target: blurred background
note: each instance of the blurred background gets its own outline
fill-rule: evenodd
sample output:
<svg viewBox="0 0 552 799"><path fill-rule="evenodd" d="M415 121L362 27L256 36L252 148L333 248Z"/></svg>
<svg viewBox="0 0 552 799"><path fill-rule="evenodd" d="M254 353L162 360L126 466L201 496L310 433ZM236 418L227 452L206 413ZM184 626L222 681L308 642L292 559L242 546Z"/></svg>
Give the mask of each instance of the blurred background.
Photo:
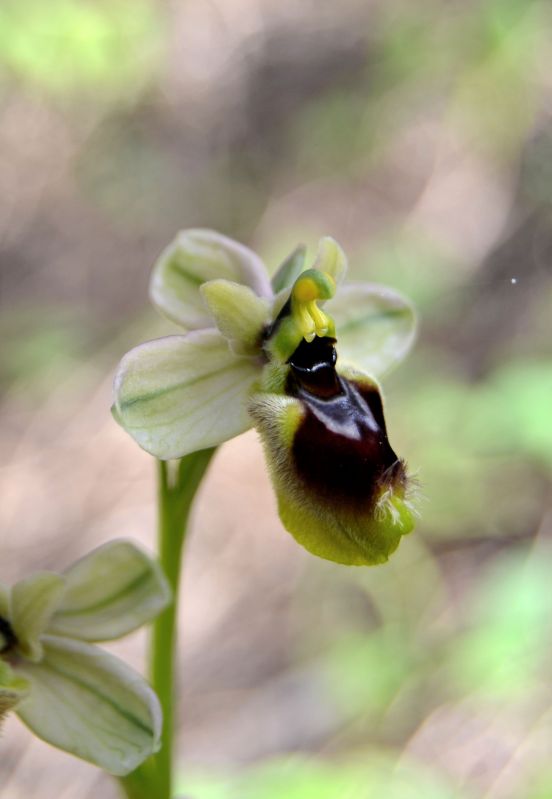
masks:
<svg viewBox="0 0 552 799"><path fill-rule="evenodd" d="M109 411L113 370L127 348L172 330L148 304L147 285L152 262L180 227L211 226L254 247L272 271L299 241L314 251L320 235L333 234L350 255L350 277L388 283L414 298L421 320L419 339L411 358L385 381L390 442L418 474L424 497L420 524L387 565L371 569L350 569L312 558L280 526L257 437L252 432L221 447L199 498L187 553L181 615L179 793L191 799L549 799L552 795L552 500L552 19L547 0L341 0L279 0L2 0L0 7L0 579L8 584L35 568L61 569L91 548L113 537L129 536L154 549L154 463L112 421ZM117 797L109 777L34 740L15 717L8 719L0 744L0 793L5 799ZM111 648L142 670L145 636L137 634Z"/></svg>

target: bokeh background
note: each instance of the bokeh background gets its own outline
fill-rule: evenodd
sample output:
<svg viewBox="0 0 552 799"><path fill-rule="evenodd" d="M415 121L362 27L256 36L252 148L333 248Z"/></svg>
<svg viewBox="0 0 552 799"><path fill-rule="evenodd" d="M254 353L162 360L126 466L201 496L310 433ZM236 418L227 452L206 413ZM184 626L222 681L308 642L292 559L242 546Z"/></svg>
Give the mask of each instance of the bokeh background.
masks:
<svg viewBox="0 0 552 799"><path fill-rule="evenodd" d="M547 0L341 0L340 4L318 0L2 0L0 7L0 523L0 579L9 583L35 568L61 569L87 550L113 537L128 536L154 548L154 463L113 422L109 413L112 374L121 355L138 342L173 331L148 305L147 284L152 262L179 228L211 226L256 248L273 270L300 240L313 252L320 235L333 234L349 254L351 277L389 283L415 299L421 319L419 341L410 359L384 382L391 442L418 474L423 494L421 522L387 566L351 570L310 557L281 529L256 434L250 433L221 447L199 498L187 553L181 617L179 792L193 799L547 799L552 796L552 520L550 491L552 474L552 9ZM5 799L116 797L109 777L32 739L15 717L4 725L0 748L0 793ZM144 634L111 647L142 669Z"/></svg>

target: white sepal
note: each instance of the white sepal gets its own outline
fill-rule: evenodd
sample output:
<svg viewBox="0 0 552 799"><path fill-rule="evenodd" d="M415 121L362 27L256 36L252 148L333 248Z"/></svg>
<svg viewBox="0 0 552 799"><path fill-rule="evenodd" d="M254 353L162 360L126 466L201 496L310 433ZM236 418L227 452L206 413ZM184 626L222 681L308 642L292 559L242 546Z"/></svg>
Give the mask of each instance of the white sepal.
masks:
<svg viewBox="0 0 552 799"><path fill-rule="evenodd" d="M213 325L199 291L200 286L208 281L222 278L249 286L258 296L271 297L272 291L265 265L257 254L244 245L212 230L204 229L188 229L180 232L175 239L163 252L155 264L150 283L150 297L154 305L169 318L189 330L202 329Z"/></svg>
<svg viewBox="0 0 552 799"><path fill-rule="evenodd" d="M361 283L352 283L341 287L336 296L327 303L325 309L335 322L339 362L350 364L371 375L379 377L388 372L404 358L412 346L416 332L416 316L412 305L407 299L393 289L375 284Z"/></svg>
<svg viewBox="0 0 552 799"><path fill-rule="evenodd" d="M79 560L64 573L66 588L61 605L53 617L48 628L49 633L89 641L105 641L119 638L150 621L167 606L171 598L170 587L158 563L128 540L114 540L96 549Z"/></svg>
<svg viewBox="0 0 552 799"><path fill-rule="evenodd" d="M348 265L346 256L343 250L336 240L328 236L322 238L319 242L317 255L313 267L331 275L337 287L339 287L345 277Z"/></svg>
<svg viewBox="0 0 552 799"><path fill-rule="evenodd" d="M230 352L227 342L216 329L193 332L185 336L172 336L148 342L131 350L121 361L114 381L115 418L142 448L161 459L179 458L192 452L215 446L239 434L251 426L246 409L246 401L252 385L259 374L259 367L253 359L239 357Z"/></svg>

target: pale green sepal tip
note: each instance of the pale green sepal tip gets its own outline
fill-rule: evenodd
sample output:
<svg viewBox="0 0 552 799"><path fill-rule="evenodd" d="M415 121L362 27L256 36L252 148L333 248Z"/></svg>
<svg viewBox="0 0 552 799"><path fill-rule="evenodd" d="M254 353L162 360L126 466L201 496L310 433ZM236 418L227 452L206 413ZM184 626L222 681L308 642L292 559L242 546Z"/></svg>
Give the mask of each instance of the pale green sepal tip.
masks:
<svg viewBox="0 0 552 799"><path fill-rule="evenodd" d="M283 289L290 288L303 270L306 256L306 247L303 245L299 245L284 261L272 278L271 283L275 295Z"/></svg>
<svg viewBox="0 0 552 799"><path fill-rule="evenodd" d="M18 714L22 720L38 737L59 748L96 765L115 776L123 776L132 771L149 756L159 750L162 721L161 709L156 695L141 676L120 660L91 644L48 635L43 637L44 659L40 664L24 662L17 669L31 685L30 695L18 706Z"/></svg>
<svg viewBox="0 0 552 799"><path fill-rule="evenodd" d="M322 238L319 243L316 259L313 268L326 272L333 278L337 287L343 280L347 270L347 258L343 250L339 244L334 238L328 236Z"/></svg>
<svg viewBox="0 0 552 799"><path fill-rule="evenodd" d="M133 543L128 540L110 541L82 558L65 571L66 588L63 599L48 628L48 633L94 642L118 639L155 618L171 601L170 587L159 565Z"/></svg>
<svg viewBox="0 0 552 799"><path fill-rule="evenodd" d="M13 586L11 596L11 622L13 630L18 642L18 648L29 660L37 662L42 658L42 647L40 638L48 626L55 612L61 603L65 587L65 579L61 575L48 572L40 572L22 580Z"/></svg>
<svg viewBox="0 0 552 799"><path fill-rule="evenodd" d="M238 355L254 355L258 353L263 330L269 322L270 309L268 300L257 296L249 287L221 279L207 282L200 289L203 298L219 330L228 341L233 352Z"/></svg>
<svg viewBox="0 0 552 799"><path fill-rule="evenodd" d="M200 329L209 325L209 318L203 305L198 287L207 279L201 276L202 266L201 261L193 258L193 251L186 247L184 236L180 234L163 251L155 263L150 280L149 293L153 305L166 317L188 330Z"/></svg>

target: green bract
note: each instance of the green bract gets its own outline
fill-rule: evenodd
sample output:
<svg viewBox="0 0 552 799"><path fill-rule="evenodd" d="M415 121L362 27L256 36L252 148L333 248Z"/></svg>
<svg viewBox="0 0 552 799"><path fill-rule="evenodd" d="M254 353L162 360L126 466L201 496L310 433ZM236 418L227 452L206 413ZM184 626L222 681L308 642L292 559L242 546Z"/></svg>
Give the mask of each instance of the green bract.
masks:
<svg viewBox="0 0 552 799"><path fill-rule="evenodd" d="M141 676L117 658L103 651L92 643L121 637L154 618L170 601L170 591L159 566L130 542L114 541L93 551L61 574L42 572L20 581L10 589L0 584L0 719L12 708L38 737L120 777L133 770L160 746L161 713L157 697Z"/></svg>
<svg viewBox="0 0 552 799"><path fill-rule="evenodd" d="M209 229L182 231L156 262L151 281L151 298L159 310L186 330L185 334L158 339L135 348L124 357L115 376L113 416L144 449L160 459L178 458L198 450L213 447L254 425L262 436L284 526L312 553L337 562L358 565L384 562L414 525L407 469L388 443L378 378L399 362L409 350L415 334L415 315L410 302L390 288L364 282L340 287L348 265L341 247L330 236L321 240L314 266L305 269L303 248L295 250L271 281L260 258L248 248Z"/></svg>

